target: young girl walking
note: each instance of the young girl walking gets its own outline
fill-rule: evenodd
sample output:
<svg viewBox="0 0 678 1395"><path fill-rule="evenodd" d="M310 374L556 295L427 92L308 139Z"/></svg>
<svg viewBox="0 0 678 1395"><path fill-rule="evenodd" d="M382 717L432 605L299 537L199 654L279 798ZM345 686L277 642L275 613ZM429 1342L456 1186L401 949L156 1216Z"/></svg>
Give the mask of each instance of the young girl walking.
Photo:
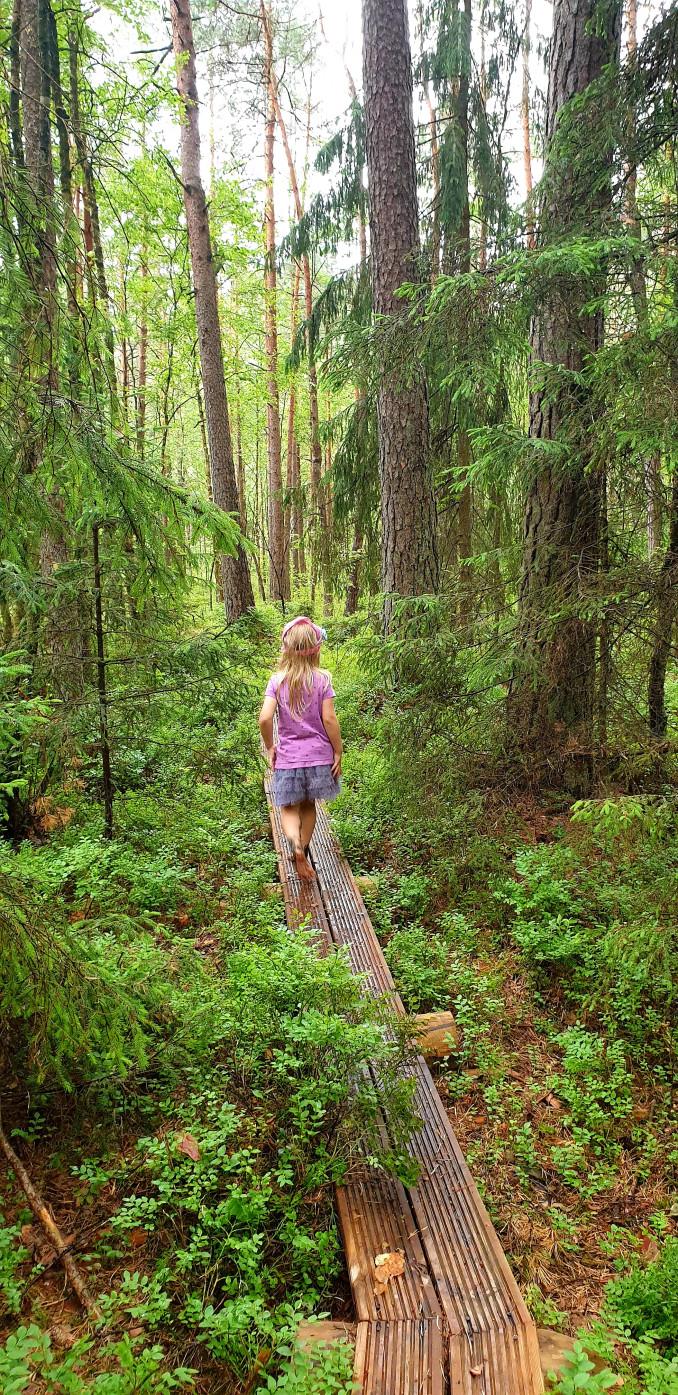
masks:
<svg viewBox="0 0 678 1395"><path fill-rule="evenodd" d="M343 745L339 724L334 707L334 691L329 673L319 667L320 651L325 632L304 615L288 623L283 630L279 667L268 683L259 718L259 724L269 763L273 772L272 795L275 805L281 808L282 828L292 847L297 874L304 881L312 880L315 875L307 859L308 848L316 823L316 800L332 800L339 792ZM274 717L277 709L278 720L277 744L274 743Z"/></svg>

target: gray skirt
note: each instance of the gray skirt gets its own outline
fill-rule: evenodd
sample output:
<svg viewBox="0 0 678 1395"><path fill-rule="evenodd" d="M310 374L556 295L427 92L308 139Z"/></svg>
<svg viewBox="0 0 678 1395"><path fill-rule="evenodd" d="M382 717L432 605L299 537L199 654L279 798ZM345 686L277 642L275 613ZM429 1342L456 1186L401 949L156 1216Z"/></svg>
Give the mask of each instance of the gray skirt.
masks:
<svg viewBox="0 0 678 1395"><path fill-rule="evenodd" d="M294 805L304 801L331 801L340 793L340 782L333 777L330 764L298 768L273 770L272 795L274 804L279 807Z"/></svg>

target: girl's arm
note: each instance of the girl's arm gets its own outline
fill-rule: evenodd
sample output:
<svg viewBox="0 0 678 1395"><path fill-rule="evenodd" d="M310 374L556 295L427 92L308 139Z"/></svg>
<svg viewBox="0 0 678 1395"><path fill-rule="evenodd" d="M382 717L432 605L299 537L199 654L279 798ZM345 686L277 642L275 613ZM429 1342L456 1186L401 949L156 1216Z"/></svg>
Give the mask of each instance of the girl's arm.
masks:
<svg viewBox="0 0 678 1395"><path fill-rule="evenodd" d="M332 765L332 774L337 779L341 773L343 746L340 727L334 706L334 699L325 697L322 704L322 721L333 748L334 758Z"/></svg>
<svg viewBox="0 0 678 1395"><path fill-rule="evenodd" d="M269 766L273 769L275 765L276 748L274 744L273 721L277 703L276 696L265 696L259 716L259 724L261 735L265 746Z"/></svg>

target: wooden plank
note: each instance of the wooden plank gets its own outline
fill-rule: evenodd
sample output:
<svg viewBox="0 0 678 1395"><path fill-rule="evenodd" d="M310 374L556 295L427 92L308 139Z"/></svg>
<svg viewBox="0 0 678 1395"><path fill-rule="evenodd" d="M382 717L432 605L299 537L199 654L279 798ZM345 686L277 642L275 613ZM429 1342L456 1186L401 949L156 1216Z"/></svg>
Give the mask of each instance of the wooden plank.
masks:
<svg viewBox="0 0 678 1395"><path fill-rule="evenodd" d="M426 1063L419 1055L411 1068L416 1084L416 1108L422 1124L411 1141L411 1152L421 1167L417 1186L409 1189L377 1170L362 1168L336 1196L358 1322L355 1370L364 1390L380 1395L417 1395L420 1390L458 1395L541 1395L543 1385L536 1332L489 1217L476 1188ZM317 929L325 952L331 944L345 946L353 971L363 977L366 991L387 997L396 1013L405 1013L351 870L332 833L325 813L321 809L311 851L318 882L300 885L285 845L276 809L270 808L288 920L292 929L305 919ZM376 1252L401 1249L405 1257L405 1276L390 1282L384 1295L375 1294L373 1264Z"/></svg>
<svg viewBox="0 0 678 1395"><path fill-rule="evenodd" d="M363 1395L443 1395L445 1388L445 1373L444 1336L440 1322L359 1322L356 1337L354 1376Z"/></svg>

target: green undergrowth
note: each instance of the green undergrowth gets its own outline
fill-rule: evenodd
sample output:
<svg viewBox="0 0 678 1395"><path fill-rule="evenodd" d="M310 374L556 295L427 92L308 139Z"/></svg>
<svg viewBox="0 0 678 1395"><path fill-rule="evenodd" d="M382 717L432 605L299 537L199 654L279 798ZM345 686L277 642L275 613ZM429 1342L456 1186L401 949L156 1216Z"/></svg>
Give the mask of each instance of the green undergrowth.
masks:
<svg viewBox="0 0 678 1395"><path fill-rule="evenodd" d="M678 1145L672 1104L676 1075L678 952L678 796L669 784L659 794L615 794L571 805L507 792L495 776L501 765L498 673L475 671L473 653L459 651L454 636L439 625L433 604L423 601L417 623L384 645L362 629L339 650L336 681L348 741L345 789L334 810L334 823L355 870L370 874L366 895L372 919L406 1007L415 1012L453 1009L461 1041L437 1075L464 1149L537 1322L576 1331L584 1313L600 1312L557 1390L600 1392L617 1380L590 1362L592 1349L623 1381L628 1395L674 1395L678 1389L678 1316L675 1309Z"/></svg>
<svg viewBox="0 0 678 1395"><path fill-rule="evenodd" d="M248 648L239 681L246 698L228 718L206 702L157 703L135 759L130 737L116 764L115 837L105 839L95 777L66 763L49 805L54 827L0 847L0 1052L4 1077L3 1124L65 1231L75 1234L75 1251L101 1312L101 1323L87 1326L69 1311L55 1324L54 1272L32 1229L32 1216L9 1171L0 1184L0 1387L5 1395L36 1389L72 1395L203 1390L219 1372L219 1390L270 1389L297 1395L327 1395L352 1388L347 1352L300 1353L293 1342L300 1319L330 1311L343 1291L343 1260L332 1193L365 1147L380 1165L405 1175L407 1138L412 1127L411 1086L402 1076L410 1042L384 1005L365 995L341 952L320 957L311 930L287 931L280 902L261 893L277 874L263 795L255 713L272 648L270 630ZM387 1152L377 1125L381 1109L393 1120Z"/></svg>

